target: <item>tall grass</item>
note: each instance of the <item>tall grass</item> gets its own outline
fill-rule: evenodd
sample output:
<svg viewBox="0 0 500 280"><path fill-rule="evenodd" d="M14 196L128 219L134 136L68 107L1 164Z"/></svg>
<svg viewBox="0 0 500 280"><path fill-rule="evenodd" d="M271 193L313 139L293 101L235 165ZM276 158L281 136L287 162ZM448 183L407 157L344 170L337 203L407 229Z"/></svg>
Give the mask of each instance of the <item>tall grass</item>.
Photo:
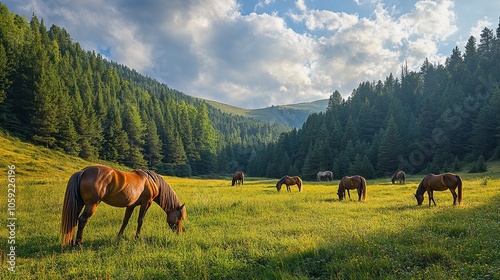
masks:
<svg viewBox="0 0 500 280"><path fill-rule="evenodd" d="M6 257L7 244L2 238L2 262L0 278L37 279L301 279L500 279L500 222L498 211L500 204L500 179L497 173L464 175L464 204L458 208L453 206L450 192L435 192L436 207L417 206L413 195L421 176L410 177L404 185L391 185L389 179L368 180L367 202L357 202L357 194L351 193L352 200L339 202L336 193L338 182L304 182L304 190L300 194L294 186L291 193L276 192L274 179L247 179L243 187L231 187L231 180L208 180L165 177L188 209L188 220L184 223L185 232L177 237L166 225L164 212L156 205L152 206L146 215L141 238L134 239L137 215L136 210L123 237L116 237L125 210L101 204L85 229L82 248L61 249L59 233L63 195L70 174L90 163L76 160L54 152L34 153L38 159L29 156L23 157L25 146L8 149L13 157L0 156L2 167L16 163L17 185L16 273L7 272ZM6 172L1 172L0 185L6 186ZM7 228L0 227L0 236L7 236ZM1 191L0 201L6 201L7 192ZM2 213L6 213L6 206L2 206Z"/></svg>

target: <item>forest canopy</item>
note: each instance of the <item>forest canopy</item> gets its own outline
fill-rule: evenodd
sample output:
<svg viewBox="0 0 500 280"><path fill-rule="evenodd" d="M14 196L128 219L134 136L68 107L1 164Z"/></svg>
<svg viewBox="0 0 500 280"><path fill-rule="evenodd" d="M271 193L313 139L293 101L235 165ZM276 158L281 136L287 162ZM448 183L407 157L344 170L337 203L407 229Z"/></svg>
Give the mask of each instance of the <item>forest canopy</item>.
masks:
<svg viewBox="0 0 500 280"><path fill-rule="evenodd" d="M313 179L319 170L332 170L336 179L346 175L358 174L371 178L389 175L401 169L408 173L459 171L464 163L477 162L475 171L484 170L484 161L500 158L500 23L496 31L484 27L478 42L471 35L463 51L456 46L443 65L424 60L419 71L411 71L403 64L398 78L391 74L383 80L361 82L346 100L336 91L332 92L326 112L311 115L299 130L221 112L205 102L182 93L122 65L105 60L99 53L83 50L63 28L53 25L48 29L34 14L30 21L9 11L7 7L0 3L0 128L20 138L90 160L101 159L120 163L135 168L149 168L167 175L187 176L198 175L225 175L241 169L251 176L278 178L288 174Z"/></svg>

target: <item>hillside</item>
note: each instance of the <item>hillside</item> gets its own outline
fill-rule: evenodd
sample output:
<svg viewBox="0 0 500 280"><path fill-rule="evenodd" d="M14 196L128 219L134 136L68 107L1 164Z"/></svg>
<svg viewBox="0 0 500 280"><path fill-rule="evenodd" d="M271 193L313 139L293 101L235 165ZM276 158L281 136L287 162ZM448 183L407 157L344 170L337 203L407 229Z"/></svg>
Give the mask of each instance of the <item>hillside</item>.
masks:
<svg viewBox="0 0 500 280"><path fill-rule="evenodd" d="M328 105L328 99L317 100L317 101L268 107L257 109L245 109L218 102L209 100L205 100L207 103L220 110L227 113L256 119L257 120L267 122L273 124L280 124L292 127L299 128L303 125L309 116L313 113L325 112Z"/></svg>
<svg viewBox="0 0 500 280"><path fill-rule="evenodd" d="M54 25L48 28L34 14L29 22L24 18L10 12L6 6L0 3L0 33L5 35L0 37L0 128L12 135L35 144L93 161L100 160L115 162L134 168L150 168L167 174L180 176L225 174L244 167L255 149L276 140L282 132L291 130L287 126L260 121L256 119L226 113L208 104L172 88L123 65L110 61L93 51L84 50L79 43L73 41L65 29Z"/></svg>
<svg viewBox="0 0 500 280"><path fill-rule="evenodd" d="M8 246L3 246L0 279L249 279L331 279L332 275L339 279L420 279L424 276L434 279L498 279L500 275L500 260L498 210L500 202L498 165L488 168L496 171L483 174L463 174L464 197L462 206L453 206L450 191L434 192L437 207L417 206L413 194L421 176L409 176L405 184L391 185L388 178L369 180L366 202L358 202L356 192L351 192L351 200L339 201L336 194L338 181L328 182L304 181L304 189L300 194L294 185L291 193L275 191L276 179L246 178L245 186L231 187L229 178L220 179L164 177L188 209L182 235L173 234L165 222L165 213L154 203L147 212L140 239L134 237L139 209L135 210L123 236L117 236L125 210L101 203L85 227L82 247L62 250L60 239L61 213L66 185L71 174L92 162L60 152L37 146L0 134L0 166L15 165L15 218L15 229L4 226L0 228L0 236L15 238L15 251ZM12 201L12 192L0 192L0 201ZM15 252L15 273L8 270L12 265L11 252ZM7 188L7 175L0 177L0 183Z"/></svg>

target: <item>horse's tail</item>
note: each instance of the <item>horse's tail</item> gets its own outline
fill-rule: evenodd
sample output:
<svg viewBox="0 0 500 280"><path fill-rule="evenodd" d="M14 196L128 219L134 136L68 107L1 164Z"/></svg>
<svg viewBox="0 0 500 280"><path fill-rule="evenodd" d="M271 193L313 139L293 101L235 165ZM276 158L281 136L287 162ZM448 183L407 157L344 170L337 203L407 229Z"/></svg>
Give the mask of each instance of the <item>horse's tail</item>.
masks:
<svg viewBox="0 0 500 280"><path fill-rule="evenodd" d="M73 174L70 178L68 182L65 194L62 213L62 222L61 227L62 243L63 247L72 244L74 235L74 231L77 224L78 215L81 211L83 207L83 201L80 195L79 188L82 175L84 171L80 171Z"/></svg>
<svg viewBox="0 0 500 280"><path fill-rule="evenodd" d="M297 180L299 192L303 191L302 190L302 181L300 177L297 177Z"/></svg>
<svg viewBox="0 0 500 280"><path fill-rule="evenodd" d="M460 205L462 204L462 200L463 196L462 195L462 180L460 176L456 175L456 176L458 183L457 182L458 188L458 204Z"/></svg>
<svg viewBox="0 0 500 280"><path fill-rule="evenodd" d="M366 191L367 193L366 186L366 182L365 178L361 177L361 185L362 183L361 189L362 197L362 201L365 201L366 197Z"/></svg>
<svg viewBox="0 0 500 280"><path fill-rule="evenodd" d="M244 183L244 174L245 173L241 172L241 185L245 184Z"/></svg>

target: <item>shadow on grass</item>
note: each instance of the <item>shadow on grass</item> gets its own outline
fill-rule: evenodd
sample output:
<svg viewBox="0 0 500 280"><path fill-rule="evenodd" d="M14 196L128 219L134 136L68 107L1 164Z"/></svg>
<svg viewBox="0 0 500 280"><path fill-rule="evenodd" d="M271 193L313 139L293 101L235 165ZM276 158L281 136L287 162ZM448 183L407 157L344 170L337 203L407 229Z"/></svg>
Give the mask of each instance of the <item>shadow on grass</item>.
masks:
<svg viewBox="0 0 500 280"><path fill-rule="evenodd" d="M248 260L245 266L234 270L225 271L223 277L239 279L245 278L304 279L428 279L500 279L500 244L499 239L500 225L496 211L500 206L500 196L497 195L491 202L483 206L467 209L449 207L448 209L457 211L432 212L427 218L415 222L413 226L403 229L396 234L387 234L383 232L372 234L364 240L357 240L348 238L344 241L321 246L313 250L284 256L262 256ZM407 205L393 207L387 211L403 211L408 210L429 211L428 207ZM331 202L336 200L325 200Z"/></svg>

